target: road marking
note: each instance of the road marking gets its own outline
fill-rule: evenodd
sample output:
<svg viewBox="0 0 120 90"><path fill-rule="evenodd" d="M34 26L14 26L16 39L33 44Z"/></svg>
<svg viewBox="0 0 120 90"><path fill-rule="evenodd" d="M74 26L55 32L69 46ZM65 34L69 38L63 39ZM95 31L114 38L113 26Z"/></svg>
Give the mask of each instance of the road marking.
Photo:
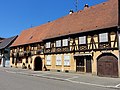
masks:
<svg viewBox="0 0 120 90"><path fill-rule="evenodd" d="M47 75L45 74L38 74L40 75L36 74L30 74L33 76L38 76L36 77Z"/></svg>
<svg viewBox="0 0 120 90"><path fill-rule="evenodd" d="M120 84L119 84L114 87L119 87L120 85Z"/></svg>
<svg viewBox="0 0 120 90"><path fill-rule="evenodd" d="M10 71L6 71L4 72L11 73L15 73L17 72Z"/></svg>
<svg viewBox="0 0 120 90"><path fill-rule="evenodd" d="M88 83L84 82L80 82L71 80L66 80L72 83L82 84L87 85L100 87L107 88L111 88L120 89L119 87L114 86L110 86L97 84Z"/></svg>
<svg viewBox="0 0 120 90"><path fill-rule="evenodd" d="M73 83L82 84L87 85L100 87L107 88L111 88L120 89L119 85L120 87L120 84L119 84L115 86L109 86L105 85L95 84L83 82L76 81L70 80L76 78L77 78L79 77L75 76L71 78L66 79L62 78L53 77L49 76L43 76L47 74L37 75L39 74L33 74L21 72L18 72L10 71L4 70L9 73L19 74L33 76L40 77L52 79L60 80L67 81Z"/></svg>
<svg viewBox="0 0 120 90"><path fill-rule="evenodd" d="M75 77L65 79L65 80L69 80L74 79L79 77L77 76L73 76Z"/></svg>

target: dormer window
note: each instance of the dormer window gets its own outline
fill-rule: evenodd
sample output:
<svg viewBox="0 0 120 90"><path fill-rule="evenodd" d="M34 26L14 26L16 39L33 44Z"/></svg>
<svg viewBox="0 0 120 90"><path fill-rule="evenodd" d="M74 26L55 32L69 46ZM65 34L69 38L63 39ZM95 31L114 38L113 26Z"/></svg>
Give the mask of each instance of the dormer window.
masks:
<svg viewBox="0 0 120 90"><path fill-rule="evenodd" d="M79 44L86 44L86 36L81 36L83 37L79 37Z"/></svg>
<svg viewBox="0 0 120 90"><path fill-rule="evenodd" d="M31 35L29 39L32 39L34 37L32 36Z"/></svg>
<svg viewBox="0 0 120 90"><path fill-rule="evenodd" d="M48 42L46 44L46 48L50 48L50 44L52 43Z"/></svg>
<svg viewBox="0 0 120 90"><path fill-rule="evenodd" d="M63 39L62 42L62 46L68 46L68 39Z"/></svg>
<svg viewBox="0 0 120 90"><path fill-rule="evenodd" d="M57 40L59 41L56 41L56 47L61 47L61 40Z"/></svg>
<svg viewBox="0 0 120 90"><path fill-rule="evenodd" d="M99 34L99 41L100 43L107 42L108 42L108 33L101 33L103 34Z"/></svg>

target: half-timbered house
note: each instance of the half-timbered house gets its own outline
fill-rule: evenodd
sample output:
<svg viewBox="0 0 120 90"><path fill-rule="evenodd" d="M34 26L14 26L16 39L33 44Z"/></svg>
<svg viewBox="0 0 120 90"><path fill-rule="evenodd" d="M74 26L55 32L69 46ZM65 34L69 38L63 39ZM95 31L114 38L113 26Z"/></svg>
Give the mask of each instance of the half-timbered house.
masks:
<svg viewBox="0 0 120 90"><path fill-rule="evenodd" d="M108 1L94 6L88 7L88 5L85 5L85 9L77 12L73 12L68 15L51 22L45 24L37 27L31 28L27 30L24 30L13 44L12 43L11 50L11 66L13 66L32 69L35 70L44 70L64 72L74 72L89 73L101 76L119 77L120 75L119 47L119 35L120 23L119 19L120 15L119 0L108 0Z"/></svg>

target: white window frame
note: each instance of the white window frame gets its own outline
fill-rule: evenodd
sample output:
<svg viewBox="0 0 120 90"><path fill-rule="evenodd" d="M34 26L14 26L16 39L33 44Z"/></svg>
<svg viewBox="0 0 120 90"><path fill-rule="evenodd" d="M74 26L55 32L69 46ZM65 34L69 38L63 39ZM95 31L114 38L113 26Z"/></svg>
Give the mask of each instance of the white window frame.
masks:
<svg viewBox="0 0 120 90"><path fill-rule="evenodd" d="M61 40L57 40L56 43L56 47L61 47Z"/></svg>
<svg viewBox="0 0 120 90"><path fill-rule="evenodd" d="M62 65L62 56L60 55L56 55L56 65Z"/></svg>
<svg viewBox="0 0 120 90"><path fill-rule="evenodd" d="M103 33L99 34L99 42L102 42L100 43L104 42L108 42L108 33Z"/></svg>
<svg viewBox="0 0 120 90"><path fill-rule="evenodd" d="M51 56L46 56L46 65L51 65Z"/></svg>
<svg viewBox="0 0 120 90"><path fill-rule="evenodd" d="M70 55L64 55L64 66L70 66Z"/></svg>
<svg viewBox="0 0 120 90"><path fill-rule="evenodd" d="M51 44L51 42L47 42L46 44L46 48L50 48Z"/></svg>
<svg viewBox="0 0 120 90"><path fill-rule="evenodd" d="M120 51L120 33L118 37L119 37L118 39L119 41L119 51Z"/></svg>
<svg viewBox="0 0 120 90"><path fill-rule="evenodd" d="M79 44L86 44L87 43L86 40L86 36L81 36L83 37L79 37Z"/></svg>
<svg viewBox="0 0 120 90"><path fill-rule="evenodd" d="M63 39L62 42L62 46L68 46L68 39Z"/></svg>

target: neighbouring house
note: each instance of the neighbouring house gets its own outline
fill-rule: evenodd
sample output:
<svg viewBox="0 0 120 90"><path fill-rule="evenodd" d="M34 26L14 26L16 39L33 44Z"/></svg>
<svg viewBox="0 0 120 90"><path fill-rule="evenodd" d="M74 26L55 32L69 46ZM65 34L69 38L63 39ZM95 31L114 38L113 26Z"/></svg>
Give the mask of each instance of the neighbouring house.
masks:
<svg viewBox="0 0 120 90"><path fill-rule="evenodd" d="M9 61L10 63L10 47L9 47L14 41L17 37L18 36L16 36L12 37L3 39L1 43L0 44L0 63L1 61L0 66L5 67L6 66L10 66Z"/></svg>
<svg viewBox="0 0 120 90"><path fill-rule="evenodd" d="M6 39L1 37L0 38L0 43L4 40L2 39ZM0 66L1 64L2 59L0 55Z"/></svg>
<svg viewBox="0 0 120 90"><path fill-rule="evenodd" d="M2 39L6 39L1 37L0 38L0 43L4 40Z"/></svg>
<svg viewBox="0 0 120 90"><path fill-rule="evenodd" d="M100 4L93 6L89 7L86 3L84 10L81 10L77 12L73 12L73 11L68 15L51 22L49 22L40 26L34 27L27 30L22 31L18 38L15 41L11 46L11 54L10 61L12 67L18 67L31 69L36 70L45 70L63 72L72 72L89 73L100 76L119 77L120 77L120 60L119 62L120 56L119 50L120 48L120 34L119 36L120 30L120 4L119 0L109 0L106 2L104 2Z"/></svg>

